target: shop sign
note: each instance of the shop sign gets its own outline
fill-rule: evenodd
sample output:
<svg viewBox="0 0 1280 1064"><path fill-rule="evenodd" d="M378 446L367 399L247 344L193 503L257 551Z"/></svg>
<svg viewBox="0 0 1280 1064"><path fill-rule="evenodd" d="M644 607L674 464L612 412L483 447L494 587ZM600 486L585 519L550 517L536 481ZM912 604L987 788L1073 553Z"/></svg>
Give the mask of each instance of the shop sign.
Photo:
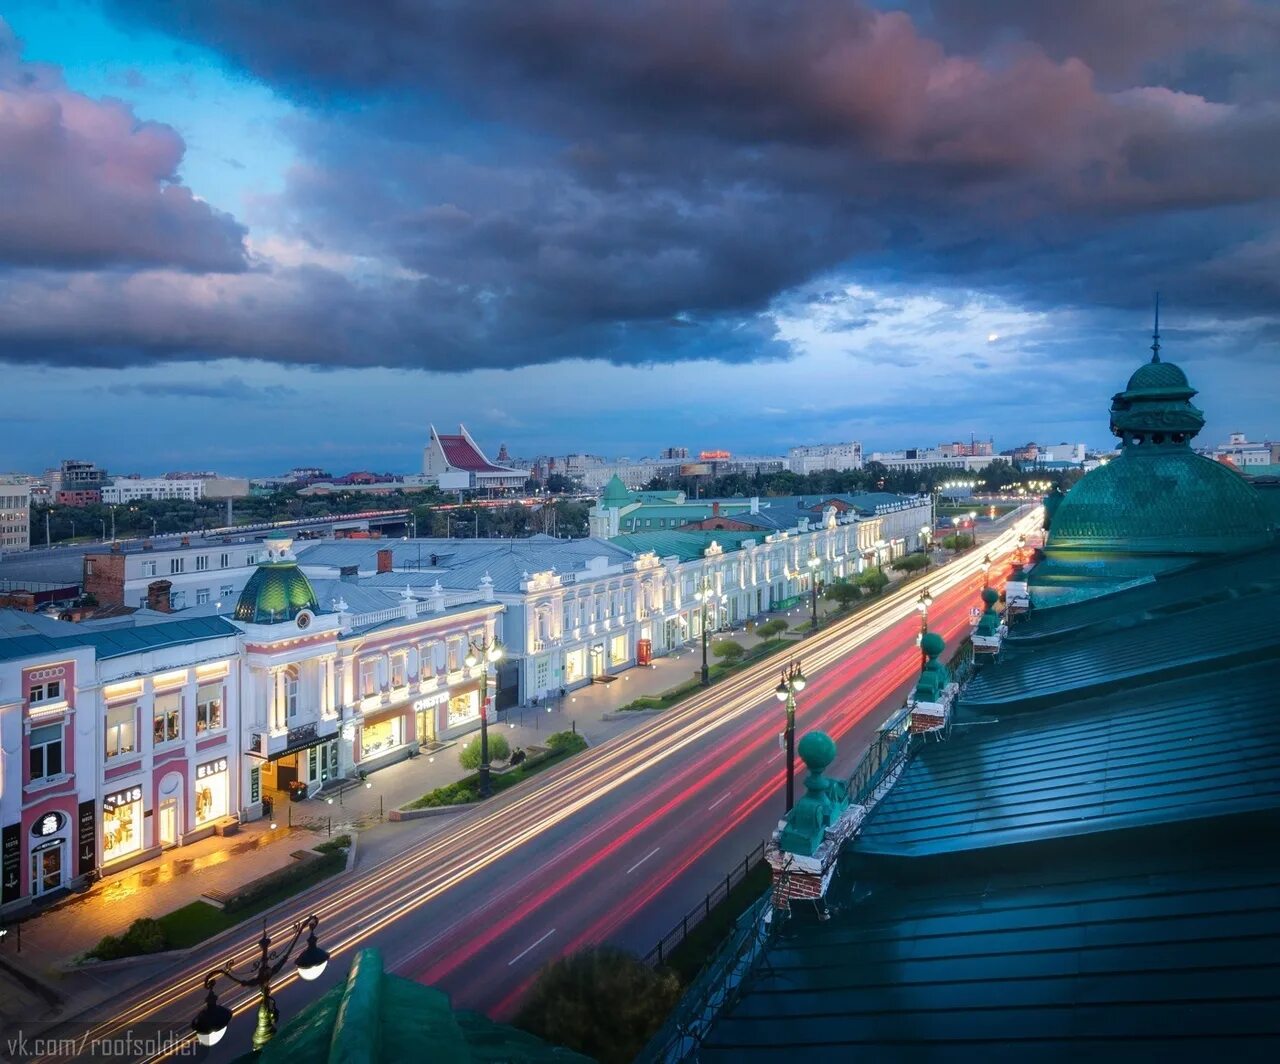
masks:
<svg viewBox="0 0 1280 1064"><path fill-rule="evenodd" d="M44 838L55 834L65 825L65 815L58 811L51 811L38 819L32 827L32 836L39 838Z"/></svg>
<svg viewBox="0 0 1280 1064"><path fill-rule="evenodd" d="M96 868L96 811L94 802L90 800L79 803L78 811L78 842L80 861L80 874Z"/></svg>
<svg viewBox="0 0 1280 1064"><path fill-rule="evenodd" d="M417 712L422 711L447 702L450 694L446 691L433 694L416 700L412 705L412 711Z"/></svg>
<svg viewBox="0 0 1280 1064"><path fill-rule="evenodd" d="M228 763L226 757L214 761L206 763L197 767L197 779L202 779L208 776L215 775L226 771Z"/></svg>
<svg viewBox="0 0 1280 1064"><path fill-rule="evenodd" d="M297 743L305 742L317 738L318 732L318 726L316 722L313 722L290 729L287 734L287 745L292 746Z"/></svg>
<svg viewBox="0 0 1280 1064"><path fill-rule="evenodd" d="M7 903L18 899L20 895L21 829L19 823L3 827L2 858L2 870L0 870L0 902Z"/></svg>
<svg viewBox="0 0 1280 1064"><path fill-rule="evenodd" d="M105 796L103 800L104 810L112 811L119 807L141 800L142 796L142 791L139 785L125 790Z"/></svg>

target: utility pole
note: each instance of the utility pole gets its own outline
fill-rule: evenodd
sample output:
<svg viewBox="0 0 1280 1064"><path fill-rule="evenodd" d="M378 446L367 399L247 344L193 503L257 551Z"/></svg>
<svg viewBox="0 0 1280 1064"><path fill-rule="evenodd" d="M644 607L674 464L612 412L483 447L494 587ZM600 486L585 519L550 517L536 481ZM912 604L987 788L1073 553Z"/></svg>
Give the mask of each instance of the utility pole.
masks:
<svg viewBox="0 0 1280 1064"><path fill-rule="evenodd" d="M50 534L50 516L48 508L46 508L45 518L46 532L46 549L49 549L51 545Z"/></svg>

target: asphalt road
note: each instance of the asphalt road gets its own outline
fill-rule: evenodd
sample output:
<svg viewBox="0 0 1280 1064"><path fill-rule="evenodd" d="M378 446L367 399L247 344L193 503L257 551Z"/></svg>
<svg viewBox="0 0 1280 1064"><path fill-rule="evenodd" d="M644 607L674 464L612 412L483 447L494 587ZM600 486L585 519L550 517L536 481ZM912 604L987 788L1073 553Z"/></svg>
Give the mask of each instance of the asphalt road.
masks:
<svg viewBox="0 0 1280 1064"><path fill-rule="evenodd" d="M452 821L448 829L415 844L387 862L302 896L287 912L289 918L314 910L321 918L320 941L335 957L319 981L302 983L287 962L274 989L283 1024L324 990L345 980L353 949L378 946L389 970L442 987L457 1004L507 1018L541 965L584 944L606 940L643 953L774 828L783 810L785 769L778 739L785 717L773 694L780 660L745 670L711 689ZM900 706L919 669L917 583L825 628L797 645L809 684L798 698L797 734L822 727L841 744L833 774L849 773L878 725ZM246 933L217 949L198 949L184 962L94 1012L105 1019L94 1035L118 1032L132 1024L156 1023L184 1034L202 1001L201 977L214 963L256 957L256 934ZM982 559L973 555L948 565L931 579L930 626L954 646L967 632L982 583ZM228 1035L206 1058L231 1061L248 1050L256 1002L247 990L220 995L236 1015ZM1014 548L1017 524L989 545L999 557ZM268 928L277 943L289 922L280 913Z"/></svg>

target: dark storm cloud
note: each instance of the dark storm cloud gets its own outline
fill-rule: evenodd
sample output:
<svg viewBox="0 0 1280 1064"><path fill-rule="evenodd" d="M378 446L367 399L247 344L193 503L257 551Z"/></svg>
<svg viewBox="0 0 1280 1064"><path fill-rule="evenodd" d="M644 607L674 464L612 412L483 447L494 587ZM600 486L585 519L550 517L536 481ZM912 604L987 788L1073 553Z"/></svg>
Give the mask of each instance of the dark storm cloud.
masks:
<svg viewBox="0 0 1280 1064"><path fill-rule="evenodd" d="M24 320L7 338L18 357L114 363L215 353L324 364L395 364L447 369L528 364L581 355L630 362L777 357L784 352L761 313L783 294L816 277L850 274L998 288L1021 303L1145 306L1153 286L1175 287L1185 306L1225 317L1275 313L1275 189L1280 186L1280 108L1265 90L1270 9L1240 0L1140 0L1141 15L1160 23L1143 41L1111 4L1052 5L1056 29L1025 5L933 2L888 12L841 0L586 3L392 3L115 0L114 10L212 48L306 108L293 130L300 153L272 222L326 265L291 269L264 258L240 278L83 277L81 300L62 314ZM39 308L60 297L45 275L30 273L10 282L34 300L9 309ZM1206 99L1187 89L1216 56L1226 93Z"/></svg>
<svg viewBox="0 0 1280 1064"><path fill-rule="evenodd" d="M196 199L176 178L185 144L170 126L138 121L127 105L117 101L92 99L68 90L53 71L19 61L16 40L0 18L0 266L49 266L69 270L110 266L166 265L182 269L232 271L243 267L243 228L227 215Z"/></svg>

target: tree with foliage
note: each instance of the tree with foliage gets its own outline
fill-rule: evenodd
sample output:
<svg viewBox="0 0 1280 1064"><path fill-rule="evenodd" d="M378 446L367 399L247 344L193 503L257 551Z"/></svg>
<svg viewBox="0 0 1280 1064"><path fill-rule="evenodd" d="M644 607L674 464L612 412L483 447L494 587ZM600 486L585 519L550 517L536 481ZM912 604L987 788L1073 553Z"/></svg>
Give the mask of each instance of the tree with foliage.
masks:
<svg viewBox="0 0 1280 1064"><path fill-rule="evenodd" d="M711 651L713 655L721 660L727 665L733 665L742 657L745 652L743 647L735 641L728 639L722 639L714 642L711 646Z"/></svg>
<svg viewBox="0 0 1280 1064"><path fill-rule="evenodd" d="M890 566L895 570L905 572L913 572L921 570L926 567L928 560L925 554L917 552L905 555L893 561Z"/></svg>
<svg viewBox="0 0 1280 1064"><path fill-rule="evenodd" d="M481 737L477 734L464 746L459 755L460 763L464 769L471 771L478 769L481 763ZM511 754L511 748L507 739L500 731L491 730L488 737L489 755L491 761L507 761Z"/></svg>
<svg viewBox="0 0 1280 1064"><path fill-rule="evenodd" d="M879 595L889 583L889 579L880 567L867 569L857 577L858 586L872 595Z"/></svg>
<svg viewBox="0 0 1280 1064"><path fill-rule="evenodd" d="M631 1064L681 997L679 978L667 969L653 970L636 956L612 946L596 946L579 950L542 968L514 1021L517 1026L547 1041L573 1049L605 1064Z"/></svg>
<svg viewBox="0 0 1280 1064"><path fill-rule="evenodd" d="M943 540L942 544L944 548L958 552L973 546L973 536L969 534L957 533L946 536Z"/></svg>
<svg viewBox="0 0 1280 1064"><path fill-rule="evenodd" d="M566 751L573 754L587 748L587 743L584 737L578 732L570 730L553 733L547 737L544 745L554 751Z"/></svg>
<svg viewBox="0 0 1280 1064"><path fill-rule="evenodd" d="M848 609L861 595L860 589L854 584L847 580L840 580L827 585L823 592L823 596L829 601L833 602L842 610Z"/></svg>
<svg viewBox="0 0 1280 1064"><path fill-rule="evenodd" d="M780 618L774 618L759 624L756 628L756 632L759 637L763 639L771 639L779 636L788 629L788 622Z"/></svg>

